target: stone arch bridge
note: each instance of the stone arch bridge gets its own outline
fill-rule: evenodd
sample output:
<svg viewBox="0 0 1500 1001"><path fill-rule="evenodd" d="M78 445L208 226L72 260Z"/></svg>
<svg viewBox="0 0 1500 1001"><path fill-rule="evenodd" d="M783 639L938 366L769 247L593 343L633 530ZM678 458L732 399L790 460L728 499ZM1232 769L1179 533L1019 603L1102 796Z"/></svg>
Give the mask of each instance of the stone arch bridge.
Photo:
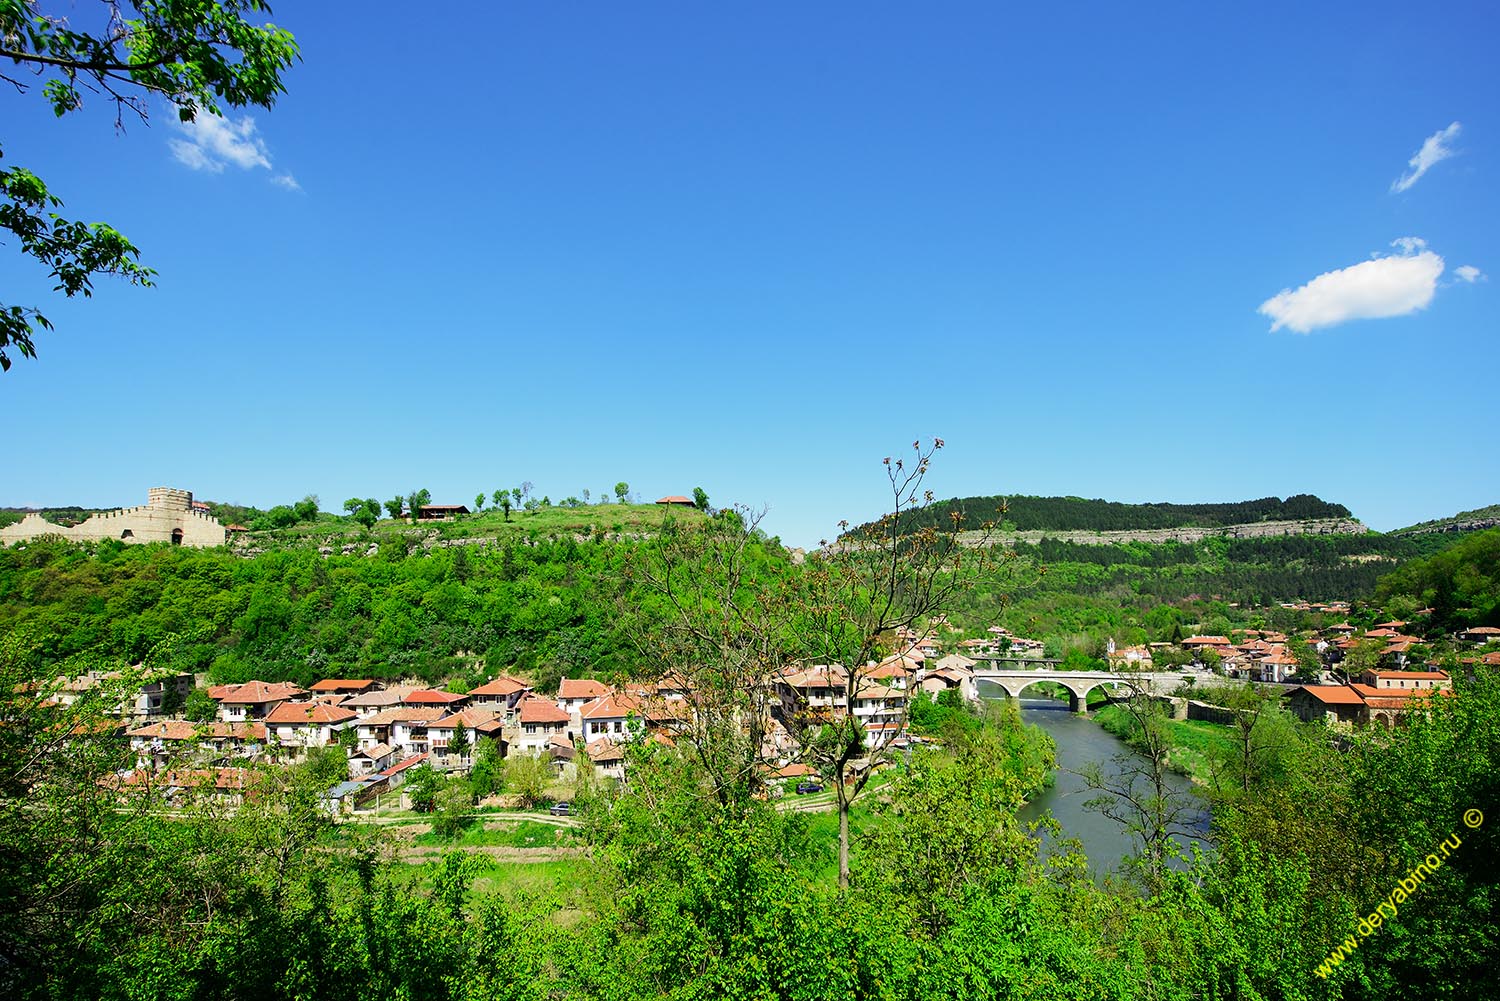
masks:
<svg viewBox="0 0 1500 1001"><path fill-rule="evenodd" d="M1095 688L1106 686L1117 692L1122 689L1130 693L1153 694L1167 694L1176 689L1183 679L1183 675L1175 672L1142 673L1055 671L1046 669L1020 670L996 669L978 667L974 668L974 682L988 681L1004 689L1011 698L1020 698L1025 689L1039 682L1053 682L1066 688L1069 693L1069 708L1074 712L1084 712L1088 694Z"/></svg>

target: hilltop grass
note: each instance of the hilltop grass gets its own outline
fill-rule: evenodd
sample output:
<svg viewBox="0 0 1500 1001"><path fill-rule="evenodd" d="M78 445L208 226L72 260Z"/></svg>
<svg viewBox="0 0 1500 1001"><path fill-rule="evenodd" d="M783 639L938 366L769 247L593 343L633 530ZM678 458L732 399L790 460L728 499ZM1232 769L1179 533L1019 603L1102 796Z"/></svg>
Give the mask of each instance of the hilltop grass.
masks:
<svg viewBox="0 0 1500 1001"><path fill-rule="evenodd" d="M250 544L314 542L333 545L363 541L375 543L404 538L418 543L431 538L446 540L473 538L542 538L573 535L586 538L601 533L611 537L655 534L667 516L696 521L707 517L702 512L682 507L669 508L652 504L626 504L611 503L564 507L555 505L527 512L513 509L508 521L500 509L488 509L447 522L439 521L412 523L406 519L381 519L368 532L352 519L322 511L316 520L286 528L245 533Z"/></svg>

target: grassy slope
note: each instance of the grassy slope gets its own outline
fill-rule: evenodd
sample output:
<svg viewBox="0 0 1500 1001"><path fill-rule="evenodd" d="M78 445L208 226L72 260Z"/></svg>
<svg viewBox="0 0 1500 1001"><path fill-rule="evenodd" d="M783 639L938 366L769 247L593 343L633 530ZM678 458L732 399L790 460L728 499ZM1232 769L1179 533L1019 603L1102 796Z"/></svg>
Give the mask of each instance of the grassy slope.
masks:
<svg viewBox="0 0 1500 1001"><path fill-rule="evenodd" d="M575 535L588 536L599 530L614 536L656 533L667 516L693 520L705 518L701 512L685 508L667 508L651 504L602 504L568 508L555 506L530 512L512 511L508 521L500 510L487 510L449 522L422 522L415 525L404 519L381 519L368 533L351 519L323 511L316 521L278 530L246 533L245 539L252 545L311 543L335 545L369 539L374 542L403 537L413 539L516 538Z"/></svg>
<svg viewBox="0 0 1500 1001"><path fill-rule="evenodd" d="M1169 730L1174 745L1168 755L1168 766L1202 785L1211 782L1211 760L1231 754L1235 748L1228 728L1222 725L1202 721L1168 720ZM1106 731L1127 742L1131 743L1132 720L1119 706L1108 706L1098 712L1094 717Z"/></svg>

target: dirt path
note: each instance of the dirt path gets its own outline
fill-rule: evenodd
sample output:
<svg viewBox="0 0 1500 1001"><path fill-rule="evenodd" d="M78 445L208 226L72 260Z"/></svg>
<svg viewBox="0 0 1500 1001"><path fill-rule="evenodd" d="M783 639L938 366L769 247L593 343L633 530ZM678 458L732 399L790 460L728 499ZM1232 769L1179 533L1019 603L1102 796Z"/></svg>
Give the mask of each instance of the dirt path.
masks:
<svg viewBox="0 0 1500 1001"><path fill-rule="evenodd" d="M520 847L498 846L455 847L435 846L412 846L400 849L397 854L402 862L417 863L440 859L444 855L455 850L471 854L481 854L502 862L529 863L547 862L580 857L586 852L583 847Z"/></svg>

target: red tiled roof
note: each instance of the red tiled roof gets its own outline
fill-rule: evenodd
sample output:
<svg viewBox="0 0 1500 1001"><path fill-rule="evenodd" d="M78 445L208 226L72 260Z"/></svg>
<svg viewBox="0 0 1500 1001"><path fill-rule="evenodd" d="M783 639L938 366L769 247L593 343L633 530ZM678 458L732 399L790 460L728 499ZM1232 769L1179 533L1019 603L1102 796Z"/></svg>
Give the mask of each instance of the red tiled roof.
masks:
<svg viewBox="0 0 1500 1001"><path fill-rule="evenodd" d="M481 725L495 718L495 714L482 708L469 708L450 714L430 724L428 729L437 728L443 729L450 728L455 728L460 721L466 728L475 729Z"/></svg>
<svg viewBox="0 0 1500 1001"><path fill-rule="evenodd" d="M197 738L224 738L250 740L265 740L269 732L262 723L219 723L201 724L188 721L170 720L150 724L128 731L126 735L169 740L187 740Z"/></svg>
<svg viewBox="0 0 1500 1001"><path fill-rule="evenodd" d="M405 705L447 705L457 702L467 700L470 696L428 689L430 690L416 690L409 693L402 699Z"/></svg>
<svg viewBox="0 0 1500 1001"><path fill-rule="evenodd" d="M283 703L266 716L265 721L266 725L331 725L354 720L358 714L341 707L321 702Z"/></svg>
<svg viewBox="0 0 1500 1001"><path fill-rule="evenodd" d="M471 696L508 696L516 692L528 690L530 686L525 682L503 675L469 691Z"/></svg>
<svg viewBox="0 0 1500 1001"><path fill-rule="evenodd" d="M381 776L389 778L428 759L429 754L425 752L413 756L402 761L397 764L378 773Z"/></svg>
<svg viewBox="0 0 1500 1001"><path fill-rule="evenodd" d="M632 714L640 715L640 703L635 699L626 695L606 695L582 706L580 715L582 719L594 720L604 718L624 718Z"/></svg>
<svg viewBox="0 0 1500 1001"><path fill-rule="evenodd" d="M1215 636L1194 636L1183 640L1181 645L1185 647L1190 646L1226 646L1231 645L1227 637L1213 635Z"/></svg>
<svg viewBox="0 0 1500 1001"><path fill-rule="evenodd" d="M448 714L444 708L438 707L408 706L398 706L370 715L359 720L359 726L380 726L393 724L399 722L411 722L428 723L441 718Z"/></svg>
<svg viewBox="0 0 1500 1001"><path fill-rule="evenodd" d="M609 694L611 689L594 679L564 679L560 681L558 693L558 699L574 699L578 698L591 699Z"/></svg>
<svg viewBox="0 0 1500 1001"><path fill-rule="evenodd" d="M268 683L260 681L252 681L241 685L224 686L229 689L224 695L218 696L220 703L237 705L259 704L271 701L285 700L309 693L290 683ZM213 698L213 690L209 692Z"/></svg>
<svg viewBox="0 0 1500 1001"><path fill-rule="evenodd" d="M1338 685L1340 686L1303 686L1297 690L1307 693L1319 701L1331 705L1361 705L1364 701L1360 694L1350 686Z"/></svg>
<svg viewBox="0 0 1500 1001"><path fill-rule="evenodd" d="M671 495L659 499L654 503L665 505L689 505L696 506L694 501L690 498L679 495Z"/></svg>
<svg viewBox="0 0 1500 1001"><path fill-rule="evenodd" d="M369 687L374 684L373 679L324 679L313 684L309 690L313 692L325 692L358 691Z"/></svg>
<svg viewBox="0 0 1500 1001"><path fill-rule="evenodd" d="M606 738L602 737L589 743L585 748L585 752L589 759L595 763L599 763L623 760L624 754L623 748Z"/></svg>
<svg viewBox="0 0 1500 1001"><path fill-rule="evenodd" d="M551 701L543 698L533 698L524 700L520 705L519 717L521 724L534 723L540 724L555 723L567 723L571 718L569 714Z"/></svg>

